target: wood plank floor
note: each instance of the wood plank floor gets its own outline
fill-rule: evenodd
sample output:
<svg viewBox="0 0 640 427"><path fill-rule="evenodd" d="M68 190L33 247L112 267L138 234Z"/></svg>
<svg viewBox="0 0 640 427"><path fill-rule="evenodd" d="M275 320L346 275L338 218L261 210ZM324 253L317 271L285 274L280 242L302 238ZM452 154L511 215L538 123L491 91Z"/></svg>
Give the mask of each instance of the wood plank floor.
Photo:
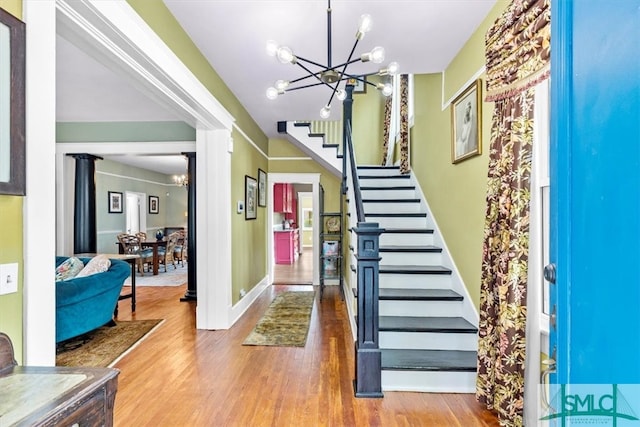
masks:
<svg viewBox="0 0 640 427"><path fill-rule="evenodd" d="M313 284L313 251L311 247L305 247L299 257L297 261L290 265L284 264L276 264L274 270L274 284Z"/></svg>
<svg viewBox="0 0 640 427"><path fill-rule="evenodd" d="M162 318L166 321L115 366L121 370L115 406L115 426L122 426L453 426L498 426L496 418L477 403L472 395L386 392L383 399L357 399L353 397L354 359L353 342L346 316L346 309L335 286L328 287L321 303L316 296L306 347L300 348L242 346L243 342L277 293L285 291L310 290L311 286L278 285L269 287L231 329L224 331L195 330L195 303L178 302L186 287L139 287L137 312L131 316L129 300L120 301L119 320Z"/></svg>

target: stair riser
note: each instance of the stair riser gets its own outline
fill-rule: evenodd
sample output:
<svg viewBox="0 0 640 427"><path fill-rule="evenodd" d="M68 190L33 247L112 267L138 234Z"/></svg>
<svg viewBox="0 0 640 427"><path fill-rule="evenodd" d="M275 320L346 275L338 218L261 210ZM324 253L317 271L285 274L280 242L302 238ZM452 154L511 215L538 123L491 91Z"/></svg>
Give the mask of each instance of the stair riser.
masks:
<svg viewBox="0 0 640 427"><path fill-rule="evenodd" d="M381 228L427 228L427 221L426 217L388 217L370 216L366 216L366 222L377 222Z"/></svg>
<svg viewBox="0 0 640 427"><path fill-rule="evenodd" d="M382 316L409 316L416 317L425 316L448 317L457 317L462 315L462 306L461 301L407 301L385 300L379 300L379 314Z"/></svg>
<svg viewBox="0 0 640 427"><path fill-rule="evenodd" d="M362 190L362 195L363 199L403 199L416 198L415 194L415 190L411 189L402 189L390 190L384 189L382 190ZM366 186L361 183L360 186Z"/></svg>
<svg viewBox="0 0 640 427"><path fill-rule="evenodd" d="M366 202L362 204L366 213L420 213L420 202L394 202L386 203Z"/></svg>
<svg viewBox="0 0 640 427"><path fill-rule="evenodd" d="M369 186L378 187L389 187L404 186L411 185L411 180L406 178L384 177L378 178L359 178L360 185L365 187Z"/></svg>
<svg viewBox="0 0 640 427"><path fill-rule="evenodd" d="M433 245L434 243L433 234L425 233L408 234L402 233L382 233L379 238L379 246L397 246L401 245L406 246L418 246Z"/></svg>
<svg viewBox="0 0 640 427"><path fill-rule="evenodd" d="M379 284L380 288L407 289L451 289L451 275L419 274L406 274L384 273L379 275Z"/></svg>
<svg viewBox="0 0 640 427"><path fill-rule="evenodd" d="M395 349L414 349L437 350L450 350L473 351L477 351L477 334L473 333L447 333L425 332L401 332L379 331L379 344L380 348Z"/></svg>
<svg viewBox="0 0 640 427"><path fill-rule="evenodd" d="M399 168L384 168L368 169L358 168L358 175L361 176L399 176Z"/></svg>
<svg viewBox="0 0 640 427"><path fill-rule="evenodd" d="M300 149L322 165L330 169L336 175L341 174L342 168L342 159L337 157L337 150L334 148L323 147L324 138L320 137L309 137L310 128L306 126L301 127L294 126L292 122L287 122L287 133L294 138L297 142L291 141Z"/></svg>
<svg viewBox="0 0 640 427"><path fill-rule="evenodd" d="M379 252L382 259L380 262L381 265L440 265L442 261L442 254L437 252Z"/></svg>
<svg viewBox="0 0 640 427"><path fill-rule="evenodd" d="M475 393L476 376L476 372L450 372L420 371L400 371L382 370L382 387L383 391L405 391L422 392L445 393Z"/></svg>

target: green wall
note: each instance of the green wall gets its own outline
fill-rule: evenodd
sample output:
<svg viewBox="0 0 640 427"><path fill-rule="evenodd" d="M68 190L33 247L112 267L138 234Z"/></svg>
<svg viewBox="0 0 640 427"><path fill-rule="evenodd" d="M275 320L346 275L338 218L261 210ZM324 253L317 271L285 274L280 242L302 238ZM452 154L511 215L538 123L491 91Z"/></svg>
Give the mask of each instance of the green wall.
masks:
<svg viewBox="0 0 640 427"><path fill-rule="evenodd" d="M411 158L412 168L426 197L447 245L474 302L477 308L479 303L482 250L491 120L493 109L493 103L482 102L482 155L471 158L455 165L451 163L451 111L449 105L442 111L442 100L449 100L484 65L484 35L506 6L505 2L499 1L443 74L415 75L415 122L411 136ZM445 94L442 93L442 82L445 78Z"/></svg>
<svg viewBox="0 0 640 427"><path fill-rule="evenodd" d="M248 292L266 276L267 270L267 238L266 231L272 229L267 223L267 208L257 206L257 218L253 220L245 220L245 213L236 213L237 202L245 200L245 175L258 179L258 168L267 171L269 166L266 158L255 149L246 138L235 130L232 134L234 142L234 148L231 160L231 172L232 178L231 197L232 233L232 301L234 305L240 298L240 291L243 289Z"/></svg>
<svg viewBox="0 0 640 427"><path fill-rule="evenodd" d="M14 196L0 196L0 221L4 226L4 233L0 247L0 263L19 263L18 293L0 296L0 330L8 335L12 341L14 347L16 360L21 364L23 356L23 325L22 321L23 317L23 198ZM22 19L22 0L0 0L0 7L17 17Z"/></svg>
<svg viewBox="0 0 640 427"><path fill-rule="evenodd" d="M381 164L382 158L382 154L383 130L382 125L384 118L384 107L386 99L379 90L367 85L367 89L365 94L353 94L353 118L352 122L353 130L353 136L356 162L361 165L376 165ZM368 80L374 83L380 82L380 78L376 76L370 76Z"/></svg>
<svg viewBox="0 0 640 427"><path fill-rule="evenodd" d="M152 122L56 122L56 142L144 142L167 141L195 141L196 137L195 129L183 122Z"/></svg>
<svg viewBox="0 0 640 427"><path fill-rule="evenodd" d="M126 218L125 213L108 213L108 191L114 191L123 193L123 203L126 196L126 191L144 193L148 201L148 196L157 196L159 200L159 214L150 214L147 207L146 218L146 231L149 236L153 236L157 230L166 227L186 227L187 218L185 214L187 207L187 192L185 188L175 186L171 176L107 160L96 161L96 210L97 234L97 252L110 253L116 249L116 235L126 231Z"/></svg>

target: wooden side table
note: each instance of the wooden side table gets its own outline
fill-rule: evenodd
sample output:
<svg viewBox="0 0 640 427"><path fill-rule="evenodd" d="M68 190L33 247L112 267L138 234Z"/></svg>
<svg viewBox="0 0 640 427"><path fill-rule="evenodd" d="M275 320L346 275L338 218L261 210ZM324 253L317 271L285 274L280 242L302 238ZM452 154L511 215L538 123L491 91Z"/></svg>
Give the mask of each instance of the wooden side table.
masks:
<svg viewBox="0 0 640 427"><path fill-rule="evenodd" d="M102 368L41 367L22 367L16 365L11 342L7 335L0 333L0 419L2 427L23 426L56 426L60 425L103 426L113 426L113 411L119 373L118 369Z"/></svg>

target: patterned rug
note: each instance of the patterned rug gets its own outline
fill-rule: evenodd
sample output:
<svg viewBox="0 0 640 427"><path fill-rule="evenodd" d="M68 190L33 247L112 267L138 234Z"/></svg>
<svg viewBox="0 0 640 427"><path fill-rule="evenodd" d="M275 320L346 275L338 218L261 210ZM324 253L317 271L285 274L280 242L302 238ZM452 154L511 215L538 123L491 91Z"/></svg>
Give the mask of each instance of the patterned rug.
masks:
<svg viewBox="0 0 640 427"><path fill-rule="evenodd" d="M111 367L153 332L164 320L153 319L153 320L118 321L115 327L104 326L83 335L58 343L56 351L56 366L76 366Z"/></svg>
<svg viewBox="0 0 640 427"><path fill-rule="evenodd" d="M187 266L185 262L184 267L179 265L175 270L170 264L168 267L167 272L164 271L164 267L160 265L158 275L154 275L149 272L145 272L144 277L137 273L136 278L136 287L141 286L180 286L187 283ZM128 277L125 281L124 286L130 286L131 277Z"/></svg>
<svg viewBox="0 0 640 427"><path fill-rule="evenodd" d="M306 342L311 314L316 293L312 291L302 291L300 292L285 292L276 296L264 315L242 345L304 347Z"/></svg>

